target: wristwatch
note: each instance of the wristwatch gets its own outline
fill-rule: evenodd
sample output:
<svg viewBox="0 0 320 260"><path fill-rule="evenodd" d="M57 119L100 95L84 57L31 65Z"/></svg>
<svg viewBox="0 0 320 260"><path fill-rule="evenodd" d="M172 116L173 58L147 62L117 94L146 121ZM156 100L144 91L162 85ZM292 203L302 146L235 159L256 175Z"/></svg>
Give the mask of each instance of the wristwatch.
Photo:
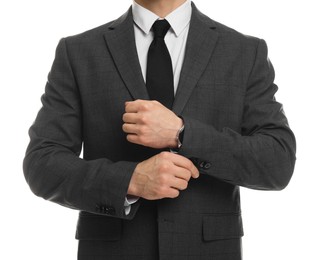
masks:
<svg viewBox="0 0 320 260"><path fill-rule="evenodd" d="M182 127L178 130L176 138L177 142L178 146L177 144L177 149L179 149L182 145L184 135L184 131L185 127L183 124Z"/></svg>

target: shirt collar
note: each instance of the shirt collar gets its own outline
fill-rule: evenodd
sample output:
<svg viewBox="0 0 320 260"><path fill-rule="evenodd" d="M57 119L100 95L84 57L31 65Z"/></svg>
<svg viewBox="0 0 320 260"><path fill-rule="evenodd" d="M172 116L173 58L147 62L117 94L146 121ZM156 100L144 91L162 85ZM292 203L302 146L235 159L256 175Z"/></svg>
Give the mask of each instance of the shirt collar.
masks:
<svg viewBox="0 0 320 260"><path fill-rule="evenodd" d="M187 1L172 12L165 17L165 18L170 24L173 31L177 37L179 36L185 27L189 24L191 17L192 10L191 5L191 0L185 0ZM133 1L132 10L133 15L133 19L135 23L145 34L149 34L153 24L157 20L161 18L149 10L145 8Z"/></svg>

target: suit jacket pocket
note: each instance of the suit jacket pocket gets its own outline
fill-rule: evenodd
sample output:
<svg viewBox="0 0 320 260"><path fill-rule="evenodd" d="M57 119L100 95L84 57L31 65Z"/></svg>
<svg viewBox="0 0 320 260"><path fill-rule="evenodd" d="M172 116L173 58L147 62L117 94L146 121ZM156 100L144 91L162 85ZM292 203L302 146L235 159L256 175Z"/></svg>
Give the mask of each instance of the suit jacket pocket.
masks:
<svg viewBox="0 0 320 260"><path fill-rule="evenodd" d="M120 219L98 215L93 214L85 212L80 212L77 227L76 235L76 239L83 240L98 240L115 241L120 240L121 236L122 227L122 223L121 219Z"/></svg>
<svg viewBox="0 0 320 260"><path fill-rule="evenodd" d="M219 240L228 239L239 238L243 236L243 230L241 214L235 213L231 213L229 214L221 214L207 215L203 217L203 221L202 230L204 242L205 241Z"/></svg>

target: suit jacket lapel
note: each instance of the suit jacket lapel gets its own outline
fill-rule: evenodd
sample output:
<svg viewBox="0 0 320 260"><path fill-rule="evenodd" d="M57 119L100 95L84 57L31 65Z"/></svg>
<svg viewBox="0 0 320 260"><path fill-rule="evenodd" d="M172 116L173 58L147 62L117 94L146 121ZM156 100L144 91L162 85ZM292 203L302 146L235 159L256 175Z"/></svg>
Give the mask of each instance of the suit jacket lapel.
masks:
<svg viewBox="0 0 320 260"><path fill-rule="evenodd" d="M215 30L215 22L202 14L192 2L192 14L187 42L185 57L181 72L179 83L172 110L177 114L181 114L192 92L208 63L212 55L216 43L218 39L218 34ZM104 36L109 50L114 60L116 66L126 86L134 99L149 99L149 97L142 74L135 43L133 24L132 9L130 8L126 13L109 26L109 30Z"/></svg>
<svg viewBox="0 0 320 260"><path fill-rule="evenodd" d="M198 81L206 67L211 57L218 38L218 34L215 30L215 23L210 19L199 12L192 2L192 14L187 42L185 57L181 72L179 83L173 106L173 111L179 115L181 113Z"/></svg>
<svg viewBox="0 0 320 260"><path fill-rule="evenodd" d="M110 52L114 60L116 66L126 86L134 99L149 99L144 80L142 74L135 43L132 12L131 6L130 9L122 16L114 22L109 26L109 30L104 36L106 42Z"/></svg>

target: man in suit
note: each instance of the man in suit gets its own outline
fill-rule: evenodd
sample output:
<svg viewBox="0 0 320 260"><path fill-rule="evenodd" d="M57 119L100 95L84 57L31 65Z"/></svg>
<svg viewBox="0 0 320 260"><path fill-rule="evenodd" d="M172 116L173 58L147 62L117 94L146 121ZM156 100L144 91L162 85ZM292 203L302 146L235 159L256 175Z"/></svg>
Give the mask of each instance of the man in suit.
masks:
<svg viewBox="0 0 320 260"><path fill-rule="evenodd" d="M29 132L31 139L24 162L25 177L33 192L37 195L67 207L80 210L76 236L79 241L78 259L201 259L234 260L241 259L241 238L243 234L240 204L239 186L264 190L281 190L287 185L293 172L295 160L295 140L281 106L274 97L278 87L274 84L274 70L267 56L266 41L244 35L212 20L203 14L188 0L136 0L127 12L117 20L89 31L60 41L42 100L43 105ZM170 54L170 66L161 67L159 62L151 60L149 46L158 38L155 23L170 24L162 36L161 48L168 50L157 59ZM152 76L158 74L155 82L166 82L159 94L153 94ZM169 84L175 100L166 101L171 94L160 95ZM83 144L83 159L79 158ZM162 71L170 71L168 78ZM153 70L154 64L162 68Z"/></svg>

